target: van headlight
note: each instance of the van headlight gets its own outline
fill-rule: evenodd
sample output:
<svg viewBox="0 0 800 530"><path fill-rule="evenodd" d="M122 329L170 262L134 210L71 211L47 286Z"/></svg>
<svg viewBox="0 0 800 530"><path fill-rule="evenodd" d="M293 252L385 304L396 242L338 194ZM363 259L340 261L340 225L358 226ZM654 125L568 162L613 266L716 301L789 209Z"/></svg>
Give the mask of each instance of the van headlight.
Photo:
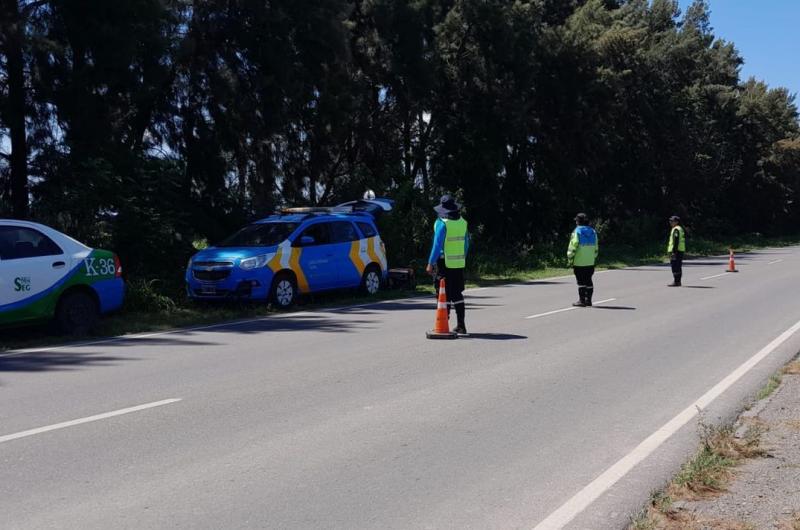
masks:
<svg viewBox="0 0 800 530"><path fill-rule="evenodd" d="M239 264L239 267L244 270L252 270L258 268L264 267L268 263L270 256L268 255L261 255L253 257L244 259L242 259Z"/></svg>

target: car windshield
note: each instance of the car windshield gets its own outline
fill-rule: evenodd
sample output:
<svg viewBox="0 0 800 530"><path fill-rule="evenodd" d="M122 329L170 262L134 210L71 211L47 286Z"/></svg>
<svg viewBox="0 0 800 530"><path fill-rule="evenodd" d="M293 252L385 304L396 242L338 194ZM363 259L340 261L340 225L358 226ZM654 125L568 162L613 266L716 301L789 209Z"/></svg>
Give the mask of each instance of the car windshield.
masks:
<svg viewBox="0 0 800 530"><path fill-rule="evenodd" d="M274 246L286 240L293 231L298 227L298 223L264 223L250 225L243 228L217 245L219 247L259 247Z"/></svg>

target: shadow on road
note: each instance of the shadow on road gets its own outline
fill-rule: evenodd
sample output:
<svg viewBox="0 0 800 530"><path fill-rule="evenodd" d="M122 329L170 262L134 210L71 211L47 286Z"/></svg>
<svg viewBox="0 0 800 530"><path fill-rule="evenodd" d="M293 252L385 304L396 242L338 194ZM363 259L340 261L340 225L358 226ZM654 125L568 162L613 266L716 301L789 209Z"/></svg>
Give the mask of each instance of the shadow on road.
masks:
<svg viewBox="0 0 800 530"><path fill-rule="evenodd" d="M39 353L23 354L0 357L0 372L37 372L53 370L70 370L85 366L110 366L119 362L137 360L136 358L127 357L103 356L88 353L56 354L43 352Z"/></svg>
<svg viewBox="0 0 800 530"><path fill-rule="evenodd" d="M502 341L507 340L521 340L526 339L529 337L514 334L494 333L471 333L466 337L461 337L467 339L492 340Z"/></svg>
<svg viewBox="0 0 800 530"><path fill-rule="evenodd" d="M684 285L683 288L696 289L714 289L717 287L711 286L702 286L688 285Z"/></svg>
<svg viewBox="0 0 800 530"><path fill-rule="evenodd" d="M636 307L626 306L603 305L595 305L591 307L593 308L592 309L615 310L627 310L631 311L637 309Z"/></svg>

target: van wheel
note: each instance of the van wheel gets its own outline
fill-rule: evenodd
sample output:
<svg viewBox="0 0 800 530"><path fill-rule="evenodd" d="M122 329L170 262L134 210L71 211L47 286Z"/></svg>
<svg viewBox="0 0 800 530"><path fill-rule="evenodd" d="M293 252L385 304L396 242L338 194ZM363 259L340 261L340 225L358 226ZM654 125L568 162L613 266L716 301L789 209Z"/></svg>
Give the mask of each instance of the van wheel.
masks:
<svg viewBox="0 0 800 530"><path fill-rule="evenodd" d="M374 264L367 267L363 274L361 284L361 291L370 295L375 295L380 291L382 280L379 268Z"/></svg>
<svg viewBox="0 0 800 530"><path fill-rule="evenodd" d="M293 276L287 273L280 273L273 279L270 295L270 300L278 307L282 309L289 308L295 303L297 295L297 285Z"/></svg>
<svg viewBox="0 0 800 530"><path fill-rule="evenodd" d="M56 323L58 328L62 333L76 335L83 335L88 333L93 329L97 322L99 317L99 309L97 304L93 297L86 293L81 291L69 293L64 296L60 301L56 310Z"/></svg>

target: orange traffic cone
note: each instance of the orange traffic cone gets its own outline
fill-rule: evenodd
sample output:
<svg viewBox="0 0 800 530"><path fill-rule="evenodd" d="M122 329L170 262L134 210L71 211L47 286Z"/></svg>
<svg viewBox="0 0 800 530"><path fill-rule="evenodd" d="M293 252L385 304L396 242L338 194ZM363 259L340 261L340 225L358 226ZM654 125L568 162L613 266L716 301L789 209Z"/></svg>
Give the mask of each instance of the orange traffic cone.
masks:
<svg viewBox="0 0 800 530"><path fill-rule="evenodd" d="M729 251L729 263L728 268L725 272L738 272L738 270L736 269L734 257L734 252L732 248L730 248Z"/></svg>
<svg viewBox="0 0 800 530"><path fill-rule="evenodd" d="M458 336L456 333L449 330L449 322L447 310L447 304L445 280L441 279L440 283L435 324L434 329L425 333L428 339L454 339Z"/></svg>

